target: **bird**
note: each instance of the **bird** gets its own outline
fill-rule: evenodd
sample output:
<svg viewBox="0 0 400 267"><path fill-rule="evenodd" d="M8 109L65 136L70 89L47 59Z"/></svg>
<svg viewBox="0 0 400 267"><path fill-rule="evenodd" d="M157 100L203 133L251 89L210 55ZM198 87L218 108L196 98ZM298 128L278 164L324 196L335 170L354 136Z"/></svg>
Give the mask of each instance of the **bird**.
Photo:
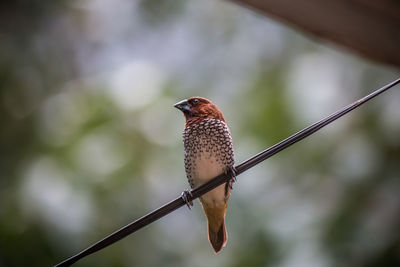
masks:
<svg viewBox="0 0 400 267"><path fill-rule="evenodd" d="M197 187L217 176L224 173L232 177L228 182L217 187L200 197L199 199L207 218L208 228L208 238L215 253L220 252L227 242L228 237L225 224L225 218L227 207L227 202L230 196L233 182L235 181L234 154L232 138L223 114L217 106L208 99L200 97L193 97L182 100L173 106L182 111L186 120L183 132L184 156L184 162L187 179L192 189ZM184 191L183 198L189 206L194 204L188 202L186 194L191 191Z"/></svg>

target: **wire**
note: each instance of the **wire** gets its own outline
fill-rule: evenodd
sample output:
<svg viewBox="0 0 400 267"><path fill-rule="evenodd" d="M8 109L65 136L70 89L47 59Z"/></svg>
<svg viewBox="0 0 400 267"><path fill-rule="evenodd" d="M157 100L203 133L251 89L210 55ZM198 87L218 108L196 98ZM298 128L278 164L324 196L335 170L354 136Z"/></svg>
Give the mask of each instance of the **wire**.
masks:
<svg viewBox="0 0 400 267"><path fill-rule="evenodd" d="M400 83L400 77L398 79L378 89L366 96L360 99L330 115L296 133L252 157L235 167L234 168L236 176L242 173L258 164L281 151L307 137L334 121L356 108L389 89ZM55 267L63 267L71 265L77 261L114 243L133 233L157 220L179 208L187 204L181 196L170 202L129 224L113 233L89 247L75 255L54 266ZM202 185L189 191L187 195L187 201L191 201L199 197L231 179L232 176L224 173L216 177Z"/></svg>

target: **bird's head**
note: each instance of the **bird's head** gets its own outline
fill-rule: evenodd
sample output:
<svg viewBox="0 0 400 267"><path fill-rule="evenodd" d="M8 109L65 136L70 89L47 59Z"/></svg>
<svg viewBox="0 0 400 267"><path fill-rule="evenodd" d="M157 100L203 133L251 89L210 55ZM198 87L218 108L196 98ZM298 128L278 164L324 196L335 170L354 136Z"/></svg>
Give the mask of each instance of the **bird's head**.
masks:
<svg viewBox="0 0 400 267"><path fill-rule="evenodd" d="M190 124L190 122L205 118L212 118L220 120L225 122L224 116L217 106L209 100L201 97L191 97L191 98L183 100L173 105L184 113L186 119L186 123Z"/></svg>

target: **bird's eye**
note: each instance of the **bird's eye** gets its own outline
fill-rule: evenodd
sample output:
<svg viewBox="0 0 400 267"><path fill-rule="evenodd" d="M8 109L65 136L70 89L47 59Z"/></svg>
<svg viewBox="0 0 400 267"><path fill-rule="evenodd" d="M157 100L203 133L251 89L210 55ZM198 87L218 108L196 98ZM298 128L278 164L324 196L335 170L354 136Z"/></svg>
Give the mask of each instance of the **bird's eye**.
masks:
<svg viewBox="0 0 400 267"><path fill-rule="evenodd" d="M199 101L200 100L196 98L194 99L193 99L192 103L195 104L197 104Z"/></svg>

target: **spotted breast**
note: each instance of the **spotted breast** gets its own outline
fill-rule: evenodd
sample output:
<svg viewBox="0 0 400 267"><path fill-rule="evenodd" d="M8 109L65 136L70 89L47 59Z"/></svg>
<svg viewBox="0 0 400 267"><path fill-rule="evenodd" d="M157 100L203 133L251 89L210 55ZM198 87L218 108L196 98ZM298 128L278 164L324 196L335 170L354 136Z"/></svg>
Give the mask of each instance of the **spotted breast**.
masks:
<svg viewBox="0 0 400 267"><path fill-rule="evenodd" d="M183 134L184 148L184 158L185 168L188 180L192 188L196 187L206 182L212 178L226 171L228 166L234 166L234 153L232 143L232 139L228 128L224 122L220 120L211 118L205 118L185 127ZM212 195L213 190L207 194Z"/></svg>

